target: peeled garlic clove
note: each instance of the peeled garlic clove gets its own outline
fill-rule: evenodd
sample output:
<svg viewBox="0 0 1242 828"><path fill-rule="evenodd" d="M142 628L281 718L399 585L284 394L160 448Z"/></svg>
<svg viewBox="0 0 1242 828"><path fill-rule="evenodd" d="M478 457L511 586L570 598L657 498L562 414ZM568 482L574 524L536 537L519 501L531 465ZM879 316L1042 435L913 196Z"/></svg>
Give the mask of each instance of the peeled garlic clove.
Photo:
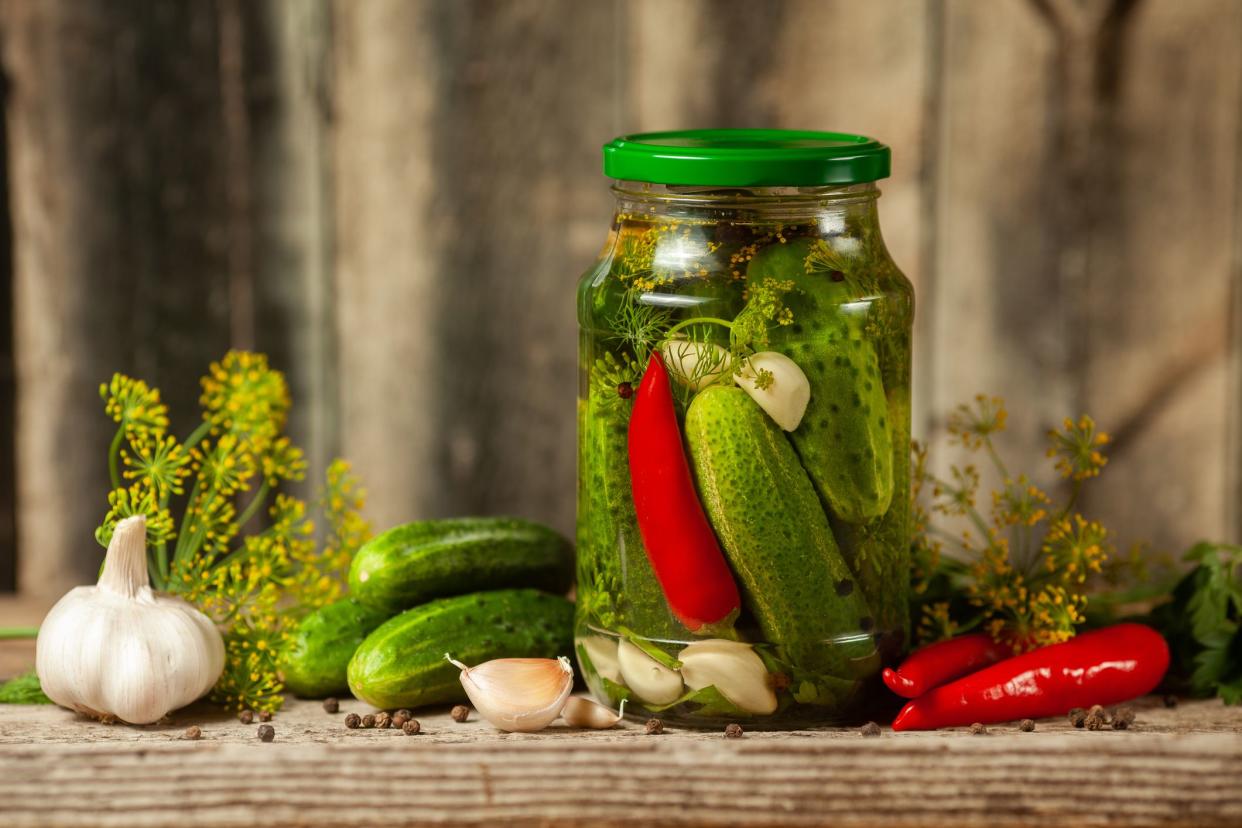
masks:
<svg viewBox="0 0 1242 828"><path fill-rule="evenodd" d="M673 340L665 343L661 348L661 353L670 374L681 384L687 386L696 392L720 379L731 363L729 351L717 344L684 340Z"/></svg>
<svg viewBox="0 0 1242 828"><path fill-rule="evenodd" d="M601 636L592 635L584 638L581 642L593 667L598 675L613 682L621 682L621 677L617 654L617 640Z"/></svg>
<svg viewBox="0 0 1242 828"><path fill-rule="evenodd" d="M782 354L774 352L759 352L747 358L737 379L737 384L746 391L784 431L794 431L800 423L810 400L810 385L805 373L793 360Z"/></svg>
<svg viewBox="0 0 1242 828"><path fill-rule="evenodd" d="M740 709L757 714L771 714L776 710L777 700L766 666L749 644L721 639L708 639L690 644L677 656L682 664L681 673L686 685L694 691L713 685L723 696Z"/></svg>
<svg viewBox="0 0 1242 828"><path fill-rule="evenodd" d="M575 696L568 699L562 711L562 717L569 726L579 728L606 729L615 726L623 716L625 700L622 700L619 711L614 711L592 700Z"/></svg>
<svg viewBox="0 0 1242 828"><path fill-rule="evenodd" d="M446 659L461 669L460 681L468 697L480 715L498 729L511 732L534 732L544 728L560 714L573 687L573 669L567 659L515 658L495 659L470 668L446 655Z"/></svg>
<svg viewBox="0 0 1242 828"><path fill-rule="evenodd" d="M681 696L683 691L683 682L680 673L659 663L629 641L623 639L618 646L618 662L620 671L626 685L641 699L651 704L662 705L671 703Z"/></svg>

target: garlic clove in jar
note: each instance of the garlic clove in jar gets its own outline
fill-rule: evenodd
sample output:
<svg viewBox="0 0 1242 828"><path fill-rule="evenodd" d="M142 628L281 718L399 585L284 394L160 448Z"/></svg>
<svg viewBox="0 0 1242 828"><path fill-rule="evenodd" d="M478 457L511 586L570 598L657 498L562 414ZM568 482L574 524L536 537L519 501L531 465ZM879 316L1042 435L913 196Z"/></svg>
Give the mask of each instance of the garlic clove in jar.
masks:
<svg viewBox="0 0 1242 828"><path fill-rule="evenodd" d="M719 380L731 364L731 356L728 350L716 344L676 339L664 343L661 347L661 352L668 370L674 379L696 392Z"/></svg>
<svg viewBox="0 0 1242 828"><path fill-rule="evenodd" d="M544 728L560 715L573 686L573 670L566 658L551 659L535 658L510 658L494 659L470 668L446 654L446 658L461 670L460 681L471 702L481 716L498 729L510 732L534 732Z"/></svg>
<svg viewBox="0 0 1242 828"><path fill-rule="evenodd" d="M205 615L180 598L153 592L147 573L145 516L138 515L116 523L97 586L76 587L60 599L40 626L36 647L36 670L45 693L56 703L90 716L141 724L151 723L207 694L219 677L225 664L222 635Z"/></svg>
<svg viewBox="0 0 1242 828"><path fill-rule="evenodd" d="M638 647L627 640L622 640L618 647L618 662L620 671L625 683L639 698L648 703L656 705L670 704L680 697L683 691L683 682L680 674L660 663L645 653Z"/></svg>
<svg viewBox="0 0 1242 828"><path fill-rule="evenodd" d="M805 373L791 358L776 352L759 352L746 359L736 380L737 384L755 400L779 427L786 431L796 431L804 415L810 398L810 385Z"/></svg>
<svg viewBox="0 0 1242 828"><path fill-rule="evenodd" d="M572 695L567 701L562 711L562 717L569 726L578 728L605 729L613 727L622 719L625 703L622 699L619 711L614 711L592 700Z"/></svg>
<svg viewBox="0 0 1242 828"><path fill-rule="evenodd" d="M591 664L599 676L613 682L620 683L621 677L617 655L617 640L612 638L598 635L592 635L584 638L581 643Z"/></svg>
<svg viewBox="0 0 1242 828"><path fill-rule="evenodd" d="M747 712L768 715L777 709L777 700L768 671L762 660L749 644L721 639L708 639L690 644L678 655L682 665L681 673L687 687L697 690L714 685L723 696L739 708Z"/></svg>

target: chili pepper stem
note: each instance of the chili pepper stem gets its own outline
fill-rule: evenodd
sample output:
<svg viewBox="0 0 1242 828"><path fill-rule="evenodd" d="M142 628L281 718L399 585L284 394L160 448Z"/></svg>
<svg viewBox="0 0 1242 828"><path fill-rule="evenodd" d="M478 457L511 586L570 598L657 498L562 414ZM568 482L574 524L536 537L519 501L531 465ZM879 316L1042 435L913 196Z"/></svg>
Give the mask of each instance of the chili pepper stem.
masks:
<svg viewBox="0 0 1242 828"><path fill-rule="evenodd" d="M38 633L38 627L8 627L4 628L0 628L0 640L11 640L32 639L37 637Z"/></svg>

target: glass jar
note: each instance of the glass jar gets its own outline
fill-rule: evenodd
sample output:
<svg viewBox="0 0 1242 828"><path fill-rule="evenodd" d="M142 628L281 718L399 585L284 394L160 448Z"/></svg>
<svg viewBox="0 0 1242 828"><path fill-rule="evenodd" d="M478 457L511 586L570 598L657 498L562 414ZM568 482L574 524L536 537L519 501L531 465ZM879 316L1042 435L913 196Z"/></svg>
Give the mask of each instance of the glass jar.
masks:
<svg viewBox="0 0 1242 828"><path fill-rule="evenodd" d="M575 649L591 692L614 708L625 698L627 714L691 726L799 727L857 722L879 698L878 671L901 653L908 636L912 286L889 257L878 226L875 181L888 175L889 149L862 136L763 130L713 130L627 136L605 146L605 173L613 179L617 208L601 257L579 285L580 348L578 414L578 602Z"/></svg>

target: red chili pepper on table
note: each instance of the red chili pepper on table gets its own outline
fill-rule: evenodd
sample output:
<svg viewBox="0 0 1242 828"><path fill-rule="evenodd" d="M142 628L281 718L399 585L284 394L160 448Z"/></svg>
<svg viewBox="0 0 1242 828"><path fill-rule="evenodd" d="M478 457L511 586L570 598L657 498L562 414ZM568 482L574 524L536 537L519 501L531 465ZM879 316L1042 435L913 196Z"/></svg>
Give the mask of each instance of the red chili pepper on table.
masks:
<svg viewBox="0 0 1242 828"><path fill-rule="evenodd" d="M998 644L988 634L968 634L929 645L914 652L896 669L886 668L882 674L883 682L897 695L907 698L916 698L936 687L979 670L1012 655L1012 650Z"/></svg>
<svg viewBox="0 0 1242 828"><path fill-rule="evenodd" d="M892 724L894 731L931 729L1062 715L1075 707L1113 704L1144 695L1157 687L1169 665L1169 650L1161 634L1141 624L1125 623L1079 635L1068 641L1016 656L934 689L905 705Z"/></svg>
<svg viewBox="0 0 1242 828"><path fill-rule="evenodd" d="M692 631L723 621L740 608L740 597L736 583L701 505L688 464L667 373L659 352L653 353L634 398L628 434L629 467L637 521L647 554L673 614Z"/></svg>

